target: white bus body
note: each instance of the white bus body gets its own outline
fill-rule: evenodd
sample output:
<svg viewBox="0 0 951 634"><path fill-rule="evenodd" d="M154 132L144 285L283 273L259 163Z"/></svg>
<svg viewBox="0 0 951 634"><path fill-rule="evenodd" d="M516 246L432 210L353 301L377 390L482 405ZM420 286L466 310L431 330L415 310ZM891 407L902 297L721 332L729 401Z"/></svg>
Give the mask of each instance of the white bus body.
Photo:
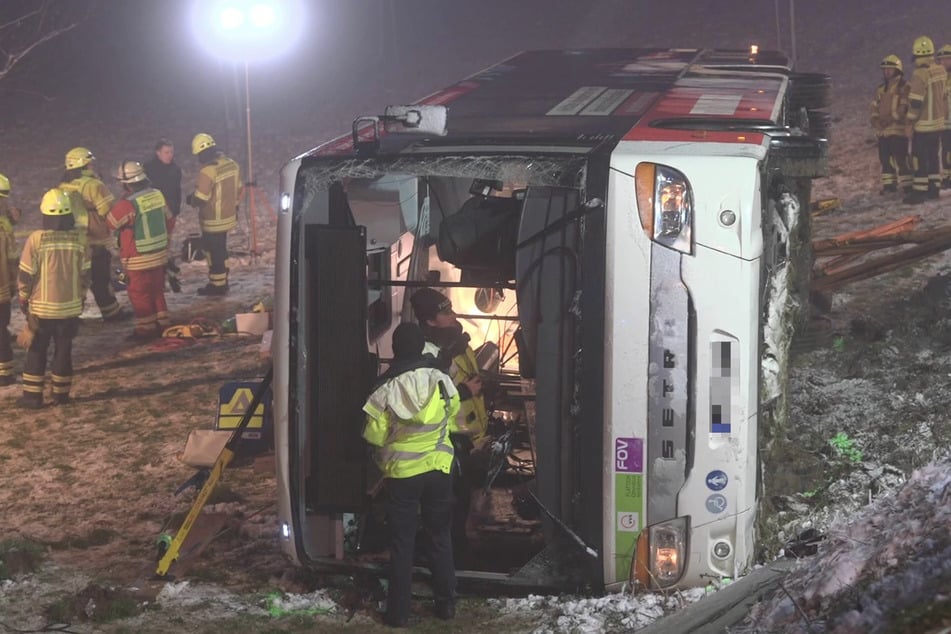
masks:
<svg viewBox="0 0 951 634"><path fill-rule="evenodd" d="M376 479L363 445L361 406L374 379L391 356L390 335L399 322L412 319L407 297L417 287L434 285L450 296L474 347L484 344L486 368L499 379L494 436L512 429L501 474L474 497L468 528L478 555L459 568L460 576L528 586L617 588L631 582L646 587L699 585L743 573L754 562L759 424L781 401L791 316L805 284L796 265L807 230L810 179L823 175L826 146L821 108L827 105L822 76L792 74L781 54L732 51L606 49L526 52L385 117L357 119L353 132L290 161L282 171L273 345L275 423L282 544L295 563L321 567L379 567L386 549L366 545L377 516L372 494Z"/></svg>

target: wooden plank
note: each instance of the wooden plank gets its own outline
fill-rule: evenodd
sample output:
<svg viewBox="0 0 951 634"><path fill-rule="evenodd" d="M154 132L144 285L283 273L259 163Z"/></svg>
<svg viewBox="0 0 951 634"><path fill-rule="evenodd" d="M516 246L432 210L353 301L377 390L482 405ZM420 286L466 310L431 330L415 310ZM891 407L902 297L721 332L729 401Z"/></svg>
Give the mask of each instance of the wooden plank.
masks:
<svg viewBox="0 0 951 634"><path fill-rule="evenodd" d="M896 253L869 260L829 275L813 278L812 289L816 291L827 291L857 280L865 279L900 268L923 258L951 249L951 232L943 231L931 240Z"/></svg>

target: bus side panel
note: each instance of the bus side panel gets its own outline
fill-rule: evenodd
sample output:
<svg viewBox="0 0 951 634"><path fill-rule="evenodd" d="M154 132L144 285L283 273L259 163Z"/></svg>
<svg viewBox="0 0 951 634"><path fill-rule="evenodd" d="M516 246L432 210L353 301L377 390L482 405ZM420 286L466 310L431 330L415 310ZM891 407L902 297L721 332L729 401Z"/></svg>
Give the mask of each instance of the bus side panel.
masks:
<svg viewBox="0 0 951 634"><path fill-rule="evenodd" d="M650 289L650 244L641 227L636 208L634 182L632 176L611 169L607 201L604 312L604 395L603 476L604 522L603 526L605 586L628 580L637 535L644 527L646 508L645 456L647 427L647 368L644 360L648 358L649 309L647 305Z"/></svg>

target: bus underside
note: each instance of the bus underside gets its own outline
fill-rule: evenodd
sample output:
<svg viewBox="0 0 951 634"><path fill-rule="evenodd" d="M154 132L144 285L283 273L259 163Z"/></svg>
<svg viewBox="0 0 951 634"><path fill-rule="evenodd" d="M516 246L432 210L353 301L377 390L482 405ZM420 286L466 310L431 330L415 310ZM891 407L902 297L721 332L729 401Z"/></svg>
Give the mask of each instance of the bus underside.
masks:
<svg viewBox="0 0 951 634"><path fill-rule="evenodd" d="M468 336L484 378L489 430L464 462L460 484L469 498L464 533L467 546L456 554L459 576L538 588L598 586L601 582L603 305L605 168L591 169L598 157L556 154L378 158L304 162L298 174L291 239L288 405L289 485L299 559L316 566L377 566L386 560L386 532L381 479L362 439L362 405L376 377L392 359L391 332L400 322L413 319L408 299L417 288L432 286L448 296Z"/></svg>

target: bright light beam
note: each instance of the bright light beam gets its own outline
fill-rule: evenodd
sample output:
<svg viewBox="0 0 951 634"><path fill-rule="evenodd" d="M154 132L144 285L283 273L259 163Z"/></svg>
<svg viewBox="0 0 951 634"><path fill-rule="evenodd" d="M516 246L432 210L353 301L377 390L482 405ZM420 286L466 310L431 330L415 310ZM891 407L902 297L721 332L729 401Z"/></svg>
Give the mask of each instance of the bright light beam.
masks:
<svg viewBox="0 0 951 634"><path fill-rule="evenodd" d="M294 47L302 34L305 23L303 0L194 0L190 14L191 29L196 42L211 56L228 61L249 63L277 58Z"/></svg>

